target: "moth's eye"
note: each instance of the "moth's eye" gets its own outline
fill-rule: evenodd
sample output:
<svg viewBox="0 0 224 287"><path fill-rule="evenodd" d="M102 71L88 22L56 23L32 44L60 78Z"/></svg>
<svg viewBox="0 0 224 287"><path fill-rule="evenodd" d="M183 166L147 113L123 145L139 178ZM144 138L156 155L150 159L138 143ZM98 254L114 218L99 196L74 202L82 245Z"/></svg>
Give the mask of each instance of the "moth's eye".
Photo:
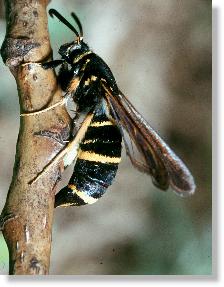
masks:
<svg viewBox="0 0 224 287"><path fill-rule="evenodd" d="M70 52L69 50L70 53L74 51L78 51L82 48L81 47L79 44L77 44L73 45L71 48L70 46Z"/></svg>

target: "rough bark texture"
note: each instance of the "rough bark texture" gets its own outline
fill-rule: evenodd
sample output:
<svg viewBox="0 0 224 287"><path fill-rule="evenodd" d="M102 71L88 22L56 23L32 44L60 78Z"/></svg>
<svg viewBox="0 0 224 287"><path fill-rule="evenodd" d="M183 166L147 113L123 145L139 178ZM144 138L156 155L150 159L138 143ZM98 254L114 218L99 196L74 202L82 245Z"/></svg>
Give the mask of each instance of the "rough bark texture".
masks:
<svg viewBox="0 0 224 287"><path fill-rule="evenodd" d="M55 187L60 174L57 166L53 167L51 171L42 175L34 184L28 184L64 146L56 139L65 139L69 132L69 117L64 107L59 106L53 110L35 116L21 117L13 176L6 202L1 216L3 232L9 251L10 274L48 274L50 258L52 222L54 207L54 197ZM16 79L20 101L21 113L40 110L58 101L61 97L61 91L57 86L55 74L50 70L44 70L40 67L32 64L24 66L20 65L25 62L42 62L51 57L52 52L49 41L46 7L49 1L43 0L31 0L27 1L12 0L5 1L7 26L6 36L1 49L2 58ZM37 136L42 131L47 131L52 137Z"/></svg>

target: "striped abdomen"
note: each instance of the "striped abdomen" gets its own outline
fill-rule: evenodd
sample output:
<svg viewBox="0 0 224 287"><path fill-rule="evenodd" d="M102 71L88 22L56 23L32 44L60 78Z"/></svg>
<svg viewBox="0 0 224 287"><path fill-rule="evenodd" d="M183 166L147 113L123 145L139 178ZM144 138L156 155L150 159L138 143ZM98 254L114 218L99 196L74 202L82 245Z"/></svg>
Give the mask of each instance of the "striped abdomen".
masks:
<svg viewBox="0 0 224 287"><path fill-rule="evenodd" d="M77 160L74 167L74 171L68 185L64 188L56 195L55 204L56 206L67 206L76 205L76 206L94 203L103 195L108 187L112 182L116 174L121 157L121 142L122 140L120 132L116 125L112 123L104 113L99 115L95 114L87 130L78 152Z"/></svg>

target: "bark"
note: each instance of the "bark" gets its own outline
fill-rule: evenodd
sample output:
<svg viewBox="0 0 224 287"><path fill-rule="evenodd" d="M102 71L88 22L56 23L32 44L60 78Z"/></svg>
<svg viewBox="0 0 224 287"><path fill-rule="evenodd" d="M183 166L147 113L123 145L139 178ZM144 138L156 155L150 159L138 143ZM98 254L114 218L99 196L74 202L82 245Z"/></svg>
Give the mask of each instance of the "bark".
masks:
<svg viewBox="0 0 224 287"><path fill-rule="evenodd" d="M69 133L69 117L64 107L59 106L54 109L38 115L20 118L20 129L17 144L13 176L4 208L2 212L1 221L3 232L9 251L9 274L48 274L49 270L51 243L52 222L53 218L55 186L60 176L60 170L58 165L52 166L50 171L46 172L34 183L30 183L63 147L63 141ZM47 16L46 7L49 1L43 0L31 0L27 1L10 0L5 1L7 26L6 36L1 49L2 58L13 74L17 83L21 113L40 110L60 100L62 95L57 85L55 74L52 70L43 70L40 66L33 64L22 66L23 62L42 62L51 58L52 52L50 45L47 24ZM44 134L50 136L40 136Z"/></svg>

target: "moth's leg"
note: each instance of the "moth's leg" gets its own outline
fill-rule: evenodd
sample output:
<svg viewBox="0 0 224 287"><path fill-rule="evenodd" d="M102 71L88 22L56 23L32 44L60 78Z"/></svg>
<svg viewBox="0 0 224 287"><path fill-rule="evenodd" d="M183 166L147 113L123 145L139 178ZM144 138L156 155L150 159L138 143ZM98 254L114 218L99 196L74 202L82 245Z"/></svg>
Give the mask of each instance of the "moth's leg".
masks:
<svg viewBox="0 0 224 287"><path fill-rule="evenodd" d="M25 113L20 114L21 117L33 116L41 114L57 107L58 106L62 106L66 104L70 95L68 92L67 94L65 94L63 98L59 101L53 105L44 109L40 110L35 112Z"/></svg>
<svg viewBox="0 0 224 287"><path fill-rule="evenodd" d="M93 117L93 114L88 114L85 118L82 124L73 140L69 142L69 144L62 150L45 166L40 173L38 173L36 177L32 179L29 183L30 185L36 182L44 173L49 172L50 169L55 165L59 163L62 159L64 160L64 164L65 167L69 165L70 164L65 163L66 160L67 163L68 162L68 158L72 158L72 156L75 157L75 153L77 152L77 149L84 136L87 129ZM66 157L67 154L67 158L65 161L64 158Z"/></svg>
<svg viewBox="0 0 224 287"><path fill-rule="evenodd" d="M58 82L60 86L63 91L66 91L68 87L74 76L74 72L73 70L68 68L68 64L65 62L61 65L57 78Z"/></svg>
<svg viewBox="0 0 224 287"><path fill-rule="evenodd" d="M70 142L69 137L70 139L70 133L68 128L64 128L61 133L57 132L58 131L40 130L39 132L35 132L34 135L37 136L46 137L55 141L61 145L62 145L64 149L66 145ZM54 162L55 164L58 162L61 157L57 160L57 162L55 162L56 158L53 158L35 178L28 183L31 184L34 182L44 173L45 169L47 170L48 166L50 168ZM59 165L58 180L60 180L61 176L62 171L63 173L64 167L62 163ZM59 154L57 156L61 154L62 157L63 155L60 151Z"/></svg>
<svg viewBox="0 0 224 287"><path fill-rule="evenodd" d="M58 164L70 149L69 144L61 151L51 160L50 161L42 170L42 171L37 174L28 184L31 185L35 183L38 179L40 179L41 176L46 173L49 172L52 167Z"/></svg>
<svg viewBox="0 0 224 287"><path fill-rule="evenodd" d="M25 113L20 114L20 116L33 116L38 115L55 108L55 107L66 104L68 99L70 95L67 93L60 101L51 106L41 110L35 112ZM38 63L30 62L22 64L22 66L31 65L37 65L43 68L44 69L51 69L55 68L60 65L64 63L64 60L55 60L44 63Z"/></svg>
<svg viewBox="0 0 224 287"><path fill-rule="evenodd" d="M45 69L53 69L64 63L64 60L55 60L47 62L41 64L42 68Z"/></svg>
<svg viewBox="0 0 224 287"><path fill-rule="evenodd" d="M35 65L42 67L44 69L53 69L62 64L63 64L64 60L54 60L47 62L43 63L37 62L30 62L24 63L20 66Z"/></svg>
<svg viewBox="0 0 224 287"><path fill-rule="evenodd" d="M79 76L74 76L74 72L73 70L69 70L68 67L67 63L64 62L61 69L59 73L58 80L60 84L62 87L62 89L66 91L66 93L62 99L60 101L49 107L36 112L26 113L19 115L22 116L32 116L37 115L55 108L55 107L66 104L69 98L76 90L84 74L84 71L81 72ZM47 62L45 68L46 69L52 67L51 62ZM56 61L51 61L53 62L58 61L55 65L59 65L60 63L58 62L61 60L54 60ZM50 63L48 67L47 63ZM88 62L84 65L86 66Z"/></svg>
<svg viewBox="0 0 224 287"><path fill-rule="evenodd" d="M80 120L80 114L77 110L73 111L75 112L75 115L72 119L72 135L73 137L76 136L77 132L78 134L79 129L82 124L79 120Z"/></svg>

